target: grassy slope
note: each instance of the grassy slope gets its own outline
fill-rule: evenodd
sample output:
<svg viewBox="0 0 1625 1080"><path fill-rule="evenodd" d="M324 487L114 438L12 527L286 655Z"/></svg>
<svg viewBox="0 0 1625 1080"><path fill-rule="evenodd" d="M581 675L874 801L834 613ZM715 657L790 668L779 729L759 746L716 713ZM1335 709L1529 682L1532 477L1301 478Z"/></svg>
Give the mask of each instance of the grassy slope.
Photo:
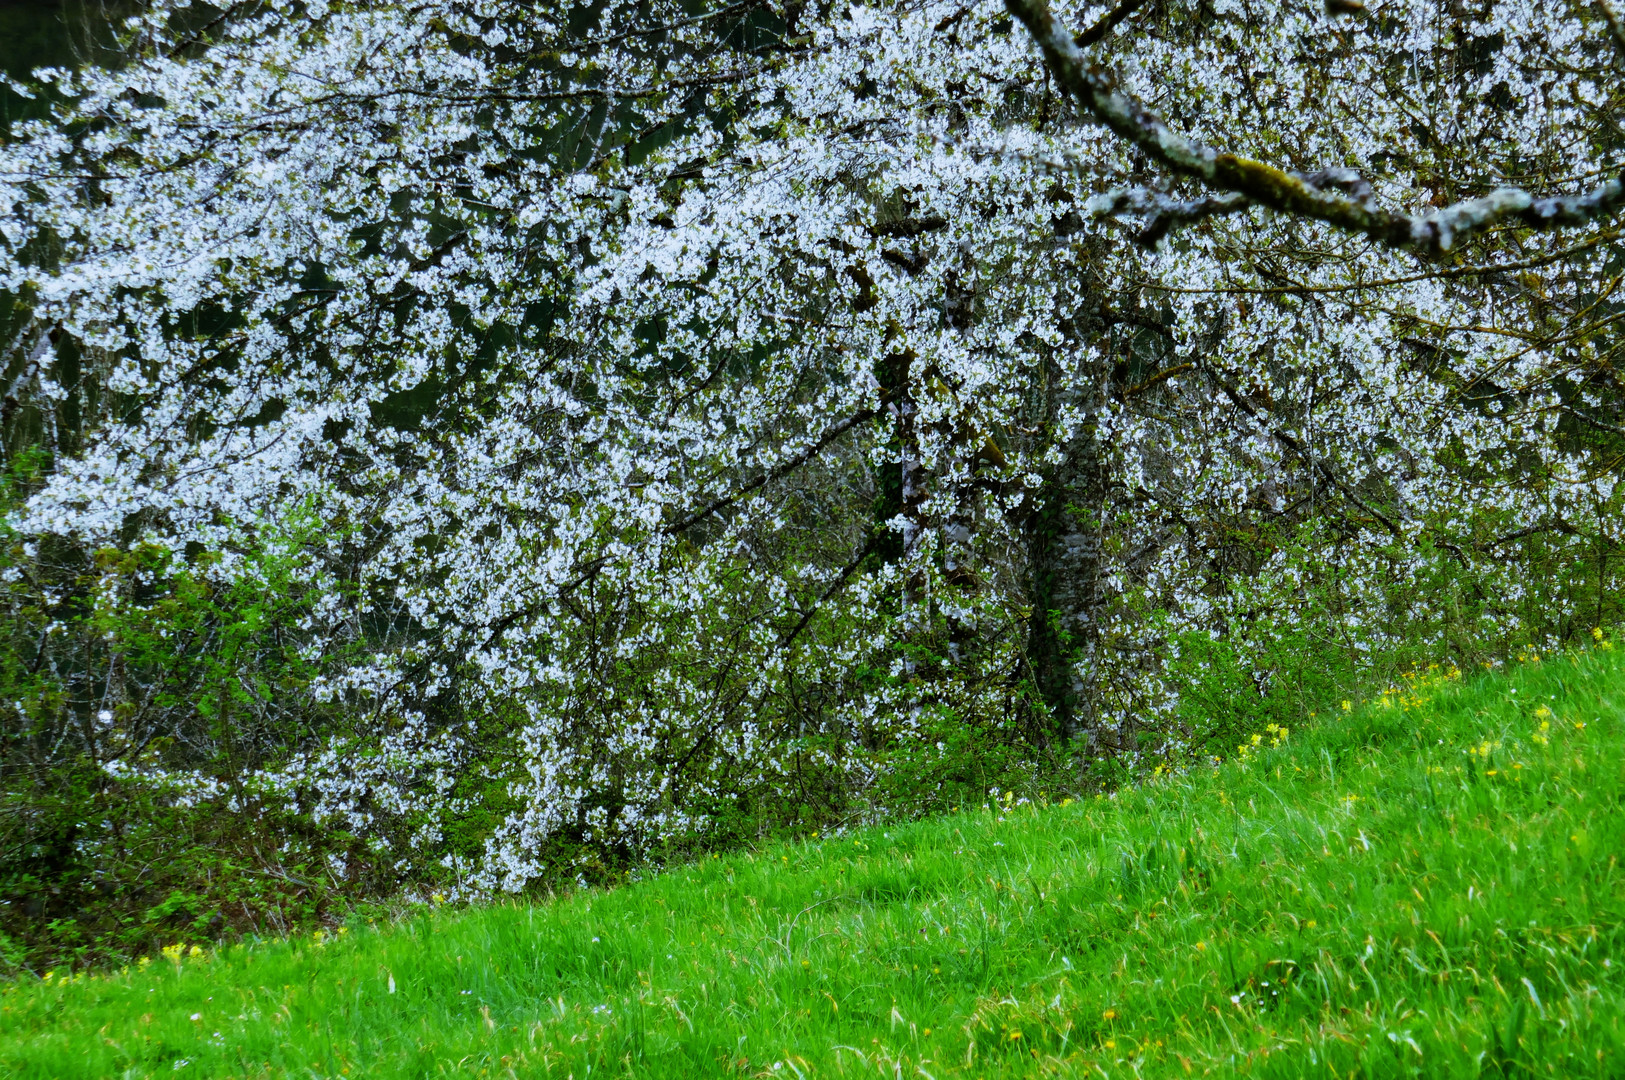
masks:
<svg viewBox="0 0 1625 1080"><path fill-rule="evenodd" d="M1508 676L1436 683L1397 703L1368 705L1243 762L1163 781L1112 800L967 815L702 863L626 889L536 905L447 912L325 941L264 944L111 977L8 986L0 997L0 1076L116 1076L187 1075L367 1077L775 1074L779 1076L1218 1075L1619 1075L1625 1071L1621 845L1625 832L1625 653L1614 651L1529 665Z"/></svg>

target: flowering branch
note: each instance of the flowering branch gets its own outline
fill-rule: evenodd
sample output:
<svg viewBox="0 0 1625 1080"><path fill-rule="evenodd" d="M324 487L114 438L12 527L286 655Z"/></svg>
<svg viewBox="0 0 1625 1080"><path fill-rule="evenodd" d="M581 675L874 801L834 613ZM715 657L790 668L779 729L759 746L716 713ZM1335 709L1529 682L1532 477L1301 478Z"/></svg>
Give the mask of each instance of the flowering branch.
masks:
<svg viewBox="0 0 1625 1080"><path fill-rule="evenodd" d="M1376 207L1368 186L1349 170L1330 170L1312 175L1293 174L1252 159L1218 151L1175 131L1137 99L1121 90L1107 74L1089 63L1073 36L1062 27L1045 0L1006 0L1007 9L1023 22L1042 51L1047 68L1067 91L1105 127L1133 144L1171 172L1200 180L1239 199L1234 203L1183 203L1154 211L1144 239L1154 243L1169 227L1251 204L1322 221L1344 230L1366 235L1387 246L1436 255L1502 222L1513 221L1537 230L1583 225L1625 206L1625 169L1588 193L1538 199L1519 188L1507 187L1424 214L1397 213ZM1108 196L1109 204L1157 199L1157 194L1138 191Z"/></svg>

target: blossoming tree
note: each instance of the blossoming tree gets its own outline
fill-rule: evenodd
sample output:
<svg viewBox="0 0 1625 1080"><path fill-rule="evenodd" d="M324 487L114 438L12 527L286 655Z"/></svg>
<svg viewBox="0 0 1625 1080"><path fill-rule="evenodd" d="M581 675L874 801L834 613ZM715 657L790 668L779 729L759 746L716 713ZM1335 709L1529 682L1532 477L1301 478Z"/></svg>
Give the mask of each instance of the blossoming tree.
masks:
<svg viewBox="0 0 1625 1080"><path fill-rule="evenodd" d="M1604 558L1620 541L1620 86L1625 34L1608 4L1127 0L1115 6L908 0L872 3L616 1L574 10L497 0L339 4L269 0L200 12L161 1L129 25L128 61L114 70L41 73L66 102L53 122L17 124L0 153L0 287L7 291L4 444L16 487L5 575L19 687L3 708L7 762L47 771L69 751L103 773L230 809L280 800L357 838L355 857L402 872L443 859L469 888L515 888L559 870L558 839L637 851L786 800L833 812L884 786L888 770L952 756L952 732L970 727L1120 765L1187 756L1210 736L1188 688L1222 661L1262 696L1281 678L1270 650L1294 634L1359 660L1406 640L1442 654L1562 629L1611 588ZM478 848L448 849L449 821L478 819Z"/></svg>

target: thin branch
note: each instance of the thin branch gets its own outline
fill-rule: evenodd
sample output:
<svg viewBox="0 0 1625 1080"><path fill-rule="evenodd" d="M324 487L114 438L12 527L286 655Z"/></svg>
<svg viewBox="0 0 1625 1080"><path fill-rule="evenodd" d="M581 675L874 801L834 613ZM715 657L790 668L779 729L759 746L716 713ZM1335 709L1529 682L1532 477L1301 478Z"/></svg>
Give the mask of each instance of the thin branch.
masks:
<svg viewBox="0 0 1625 1080"><path fill-rule="evenodd" d="M1138 384L1124 389L1120 395L1121 400L1126 400L1142 393L1179 374L1193 369L1196 365L1187 362L1174 365L1157 372Z"/></svg>
<svg viewBox="0 0 1625 1080"><path fill-rule="evenodd" d="M1134 287L1176 294L1229 295L1296 295L1333 294L1382 288L1428 280L1446 280L1479 276L1489 276L1542 267L1556 263L1619 239L1620 231L1605 231L1586 241L1540 256L1512 263L1479 264L1431 270L1415 274L1368 281L1329 285L1294 284L1283 286L1249 286L1177 287L1150 280L1139 280L1131 283Z"/></svg>
<svg viewBox="0 0 1625 1080"><path fill-rule="evenodd" d="M1246 197L1237 193L1228 193L1195 200L1181 200L1169 195L1143 188L1119 190L1091 201L1090 208L1101 216L1130 212L1148 215L1140 233L1135 238L1137 243L1152 248L1170 229L1190 224L1208 217L1238 212L1249 208L1252 204Z"/></svg>
<svg viewBox="0 0 1625 1080"><path fill-rule="evenodd" d="M1492 549L1507 543L1543 532L1549 531L1557 526L1548 522L1538 524L1517 530L1478 545L1481 550L1488 552Z"/></svg>
<svg viewBox="0 0 1625 1080"><path fill-rule="evenodd" d="M865 544L841 571L815 603L806 608L798 622L781 640L780 647L787 648L809 623L817 612L841 589L866 558L877 548L881 533L877 530L871 532Z"/></svg>
<svg viewBox="0 0 1625 1080"><path fill-rule="evenodd" d="M704 507L678 520L663 530L666 536L676 536L769 483L787 475L817 455L826 447L850 429L878 415L880 409L866 409L836 424L816 441L801 452L771 469L756 476L731 495L721 497Z"/></svg>
<svg viewBox="0 0 1625 1080"><path fill-rule="evenodd" d="M1080 48L1050 11L1047 0L1006 0L1007 9L1025 25L1041 50L1048 70L1098 121L1170 171L1242 197L1256 205L1325 222L1346 231L1363 234L1386 246L1436 255L1500 223L1514 221L1536 230L1588 224L1625 205L1625 169L1588 193L1538 199L1519 188L1500 187L1486 195L1424 214L1412 215L1379 209L1359 176L1341 168L1311 175L1293 174L1255 160L1215 150L1172 129L1138 99L1122 91L1106 73L1090 64Z"/></svg>
<svg viewBox="0 0 1625 1080"><path fill-rule="evenodd" d="M741 0L718 9L670 22L631 28L599 39L583 39L572 47L583 51L601 48L635 38L644 38L670 34L677 30L704 22L727 18L765 7L761 0ZM539 50L532 53L532 57L546 57L547 53Z"/></svg>
<svg viewBox="0 0 1625 1080"><path fill-rule="evenodd" d="M1570 405L1565 404L1558 406L1561 410L1575 417L1584 423L1597 429L1617 435L1625 435L1625 427L1604 421Z"/></svg>

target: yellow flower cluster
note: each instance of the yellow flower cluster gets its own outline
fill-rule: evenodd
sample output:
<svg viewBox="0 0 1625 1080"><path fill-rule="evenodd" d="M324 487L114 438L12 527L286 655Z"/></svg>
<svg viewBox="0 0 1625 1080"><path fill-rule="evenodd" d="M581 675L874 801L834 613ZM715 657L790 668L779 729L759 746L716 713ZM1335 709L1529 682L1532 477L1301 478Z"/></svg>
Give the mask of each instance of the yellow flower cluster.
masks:
<svg viewBox="0 0 1625 1080"><path fill-rule="evenodd" d="M185 958L197 959L205 956L204 950L199 946L194 944L189 947L184 943L178 942L172 945L165 946L160 950L163 958L178 964ZM140 966L146 966L146 957Z"/></svg>
<svg viewBox="0 0 1625 1080"><path fill-rule="evenodd" d="M77 973L69 972L59 975L55 970L47 970L41 977L41 982L46 985L66 986L75 983L97 980L100 976L82 971Z"/></svg>
<svg viewBox="0 0 1625 1080"><path fill-rule="evenodd" d="M1382 694L1377 703L1383 708L1391 708L1397 706L1406 711L1421 708L1429 699L1429 691L1443 683L1461 678L1461 670L1452 662L1445 665L1431 663L1425 670L1406 672L1402 677L1404 685L1391 687ZM1349 704L1345 701L1345 710Z"/></svg>
<svg viewBox="0 0 1625 1080"><path fill-rule="evenodd" d="M1270 747L1279 747L1286 741L1289 731L1287 727L1271 723L1265 726L1264 732L1253 734L1248 742L1238 745L1238 760L1245 761L1258 751L1264 748L1264 740L1268 738Z"/></svg>

